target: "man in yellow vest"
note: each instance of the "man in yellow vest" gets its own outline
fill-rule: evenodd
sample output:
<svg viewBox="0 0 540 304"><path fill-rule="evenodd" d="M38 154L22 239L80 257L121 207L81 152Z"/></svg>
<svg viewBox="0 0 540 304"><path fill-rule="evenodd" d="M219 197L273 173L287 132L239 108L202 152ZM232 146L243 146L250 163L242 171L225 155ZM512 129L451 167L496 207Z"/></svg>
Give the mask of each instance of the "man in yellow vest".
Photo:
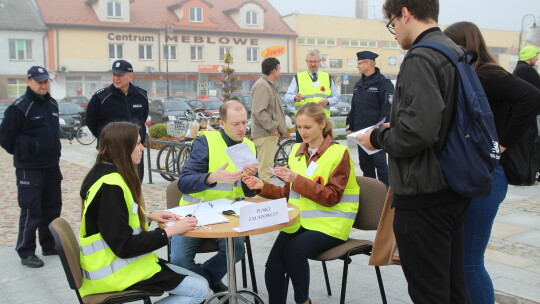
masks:
<svg viewBox="0 0 540 304"><path fill-rule="evenodd" d="M319 70L321 63L321 58L319 50L315 49L308 50L306 57L306 61L308 70L297 73L293 79L284 97L284 102L288 104L294 104L296 109L309 102L317 102L322 105L327 116L330 117L330 107L337 104L339 97L336 86L328 73ZM296 142L302 142L302 138L297 131L296 138Z"/></svg>
<svg viewBox="0 0 540 304"><path fill-rule="evenodd" d="M178 186L183 195L179 204L181 205L198 202L202 199L206 201L224 198L233 200L237 197L252 197L257 193L249 188L240 180L243 176L257 175L258 165L250 165L243 168L236 168L225 152L225 148L241 143L247 143L252 152L256 154L253 142L246 138L247 112L243 104L236 100L228 100L220 108L220 131L205 132L203 136L196 138L192 145L192 151L181 173ZM219 248L217 254L202 264L196 264L194 260L198 246L204 240L197 238L193 238L181 236L174 236L171 241L171 263L199 274L207 279L212 290L218 292L228 290L221 280L227 272L226 243L224 238L214 239ZM236 263L244 257L243 236L234 240L236 254L235 259Z"/></svg>

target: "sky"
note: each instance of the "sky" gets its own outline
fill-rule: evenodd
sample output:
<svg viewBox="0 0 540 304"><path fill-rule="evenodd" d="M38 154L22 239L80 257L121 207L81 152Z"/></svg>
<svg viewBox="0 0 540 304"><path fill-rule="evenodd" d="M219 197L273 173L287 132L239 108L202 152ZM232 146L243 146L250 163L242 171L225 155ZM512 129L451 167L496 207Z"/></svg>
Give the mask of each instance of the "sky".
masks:
<svg viewBox="0 0 540 304"><path fill-rule="evenodd" d="M449 25L455 22L462 21L470 21L475 23L481 28L501 30L521 31L522 22L525 32L533 25L534 20L532 16L528 16L523 19L526 14L533 14L536 20L537 27L540 27L540 0L440 0L439 24L444 25ZM302 14L308 14L338 16L343 17L354 17L356 0L268 0L280 14L285 15L295 12ZM382 5L385 0L369 0L368 15L368 19L383 19L382 14Z"/></svg>

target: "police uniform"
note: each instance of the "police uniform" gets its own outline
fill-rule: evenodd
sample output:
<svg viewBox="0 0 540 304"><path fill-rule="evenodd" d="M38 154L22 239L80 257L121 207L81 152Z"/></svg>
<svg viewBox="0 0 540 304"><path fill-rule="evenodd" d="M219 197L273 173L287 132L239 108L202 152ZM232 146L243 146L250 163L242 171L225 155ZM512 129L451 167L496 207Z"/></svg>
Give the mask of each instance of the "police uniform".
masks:
<svg viewBox="0 0 540 304"><path fill-rule="evenodd" d="M351 107L346 123L348 125L347 129L354 132L373 125L382 120L388 121L390 112L394 89L392 82L388 78L381 74L379 69L375 67L375 73L368 76L362 75L361 79L355 84ZM369 156L362 148L358 147L360 166L364 176L375 178L377 177L388 186L388 172L385 151L380 151ZM375 60L379 55L369 51L357 52L358 60ZM375 168L378 172L375 176Z"/></svg>
<svg viewBox="0 0 540 304"><path fill-rule="evenodd" d="M109 122L118 121L127 121L135 123L140 126L141 143L145 143L146 131L145 123L148 116L149 108L149 104L146 90L143 89L130 83L127 96L124 94L112 84L105 88L98 90L92 97L88 104L86 118L88 127L95 137L99 138L101 131ZM113 73L125 73L133 71L131 64L124 60L118 60L113 63ZM142 181L144 176L144 157L142 157L139 166L139 174ZM118 63L120 66L115 68Z"/></svg>
<svg viewBox="0 0 540 304"><path fill-rule="evenodd" d="M36 229L39 233L39 241L44 255L56 254L54 240L48 226L56 218L60 216L62 203L61 196L61 175L59 165L61 147L60 138L59 114L57 102L47 93L42 96L35 93L31 88L27 87L26 93L10 105L6 110L4 119L0 127L0 145L9 153L13 155L14 165L16 169L16 180L18 191L18 202L21 209L19 224L19 231L16 248L23 264L33 268L43 266L43 262L35 256L36 242ZM44 68L35 66L28 70L27 77L39 82L49 78L48 72Z"/></svg>

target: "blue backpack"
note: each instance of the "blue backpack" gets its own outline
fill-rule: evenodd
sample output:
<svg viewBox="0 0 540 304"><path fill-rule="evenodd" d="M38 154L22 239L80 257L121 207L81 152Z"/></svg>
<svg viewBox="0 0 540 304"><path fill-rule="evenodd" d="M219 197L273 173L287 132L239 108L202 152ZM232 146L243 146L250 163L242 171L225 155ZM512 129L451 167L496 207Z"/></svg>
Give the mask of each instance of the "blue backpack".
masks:
<svg viewBox="0 0 540 304"><path fill-rule="evenodd" d="M500 150L492 111L482 86L472 64L477 60L477 53L473 51L465 51L464 55L460 57L446 45L435 41L425 41L413 46L410 50L419 47L427 47L442 53L455 66L458 75L457 84L458 91L453 110L453 120L445 140L436 153L444 176L449 186L456 192L466 197L474 198L488 196L491 191L492 174L500 158Z"/></svg>

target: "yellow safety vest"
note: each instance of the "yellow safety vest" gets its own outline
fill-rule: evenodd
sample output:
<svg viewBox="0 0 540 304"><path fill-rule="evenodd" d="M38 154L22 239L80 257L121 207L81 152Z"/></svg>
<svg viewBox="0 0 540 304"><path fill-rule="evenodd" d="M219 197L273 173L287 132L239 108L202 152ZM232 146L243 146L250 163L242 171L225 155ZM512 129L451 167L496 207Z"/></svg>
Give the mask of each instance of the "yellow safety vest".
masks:
<svg viewBox="0 0 540 304"><path fill-rule="evenodd" d="M80 259L83 276L83 281L80 290L81 297L91 294L121 291L143 280L148 279L161 270L157 255L153 252L126 259L123 259L116 256L103 239L100 233L88 236L86 234L86 213L96 194L103 184L114 185L120 186L123 191L127 210L129 215L128 222L133 231L133 236L142 232L137 211L138 205L134 200L129 188L120 174L116 173L110 173L102 177L92 185L88 191L87 198L84 203L84 208L79 236L80 242Z"/></svg>
<svg viewBox="0 0 540 304"><path fill-rule="evenodd" d="M288 202L296 206L300 209L300 219L293 225L280 230L287 233L294 233L301 227L310 230L318 231L342 240L347 240L358 211L360 190L356 180L352 159L350 159L350 172L346 187L339 203L331 207L327 207L317 203L303 196L292 190L292 183ZM290 152L289 157L288 165L290 169L300 175L310 179L318 178L320 177L323 183L327 184L330 176L341 160L345 150L349 154L347 146L336 144L331 145L321 157L316 162L318 166L310 178L305 173L308 167L306 163L305 154L299 158L294 156L301 145L296 143Z"/></svg>
<svg viewBox="0 0 540 304"><path fill-rule="evenodd" d="M319 85L315 86L312 78L308 71L298 72L297 74L298 94L301 94L306 98L295 103L296 111L301 106L309 102L319 102L320 100L327 99L332 95L330 79L330 77L328 73L320 71L318 73L318 79ZM330 117L329 105L323 108L323 109L327 116Z"/></svg>
<svg viewBox="0 0 540 304"><path fill-rule="evenodd" d="M200 192L192 193L183 195L180 201L180 205L184 205L199 202L202 197L206 201L218 199L233 199L236 197L245 197L240 180L239 180L234 183L226 183L218 182L216 186ZM228 163L226 170L232 172L236 172L238 171L233 162L224 151L227 147L227 145L219 131L211 131L203 133L208 142L209 158L208 172L213 172L226 163ZM246 138L242 142L247 143L254 155L256 155L256 150L253 142Z"/></svg>

